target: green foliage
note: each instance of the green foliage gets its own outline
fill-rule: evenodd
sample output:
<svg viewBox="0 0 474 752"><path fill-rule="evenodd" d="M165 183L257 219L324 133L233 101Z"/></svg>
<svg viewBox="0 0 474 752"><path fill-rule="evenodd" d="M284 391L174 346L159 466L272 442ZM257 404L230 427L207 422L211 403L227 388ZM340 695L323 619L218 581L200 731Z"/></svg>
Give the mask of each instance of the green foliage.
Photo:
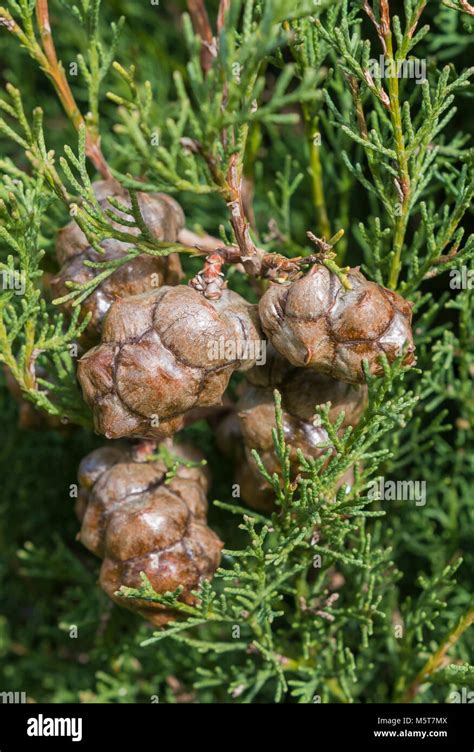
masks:
<svg viewBox="0 0 474 752"><path fill-rule="evenodd" d="M89 425L90 421L75 387L74 364L68 347L79 335L88 321L78 324L79 308L66 328L61 314L51 312L51 307L41 295L41 264L44 254L41 244L41 230L43 219L51 204L51 197L44 190L44 175L39 173L33 177L24 174L13 179L11 174L5 174L1 192L0 205L1 219L0 236L8 253L0 264L0 269L4 283L0 298L0 360L9 370L27 398L37 406L56 416L64 417L83 425ZM36 379L35 365L44 366L51 375L52 382Z"/></svg>
<svg viewBox="0 0 474 752"><path fill-rule="evenodd" d="M446 701L452 691L472 687L472 588L474 525L472 500L474 403L473 295L468 284L474 252L474 236L469 234L474 190L469 42L472 20L462 0L437 4L416 0L393 4L390 35L381 23L384 3L341 0L328 3L234 0L218 27L215 53L201 45L190 18L177 2L139 9L133 0L109 3L83 0L51 3L52 28L63 67L52 68L40 43L33 2L8 2L0 17L8 58L6 94L0 99L0 272L5 283L0 293L0 358L34 406L82 427L67 435L19 431L11 396L3 388L0 414L7 439L1 449L0 543L1 547L0 689L23 690L36 701L71 702L343 702ZM212 582L203 584L195 607L179 602L179 592L158 596L145 579L138 592L123 588L123 599L143 598L175 607L183 617L157 633L130 613L112 606L96 585L98 563L74 541L76 529L70 493L80 458L98 444L75 381L75 344L87 321L79 322L80 305L100 281L139 253L159 255L180 251L189 276L199 267L188 246L156 242L147 232L136 201L137 190L174 192L185 209L189 229L217 233L229 244L240 238L227 207L235 201L236 176L253 186L252 242L267 251L295 257L313 254L307 231L328 239L341 227L346 233L337 245L338 263L361 264L367 276L400 292L413 303L418 368L384 364L383 378L368 378L370 403L360 425L340 435L342 416L332 425L327 406L318 406L319 420L330 436L325 459L299 457L298 473L291 471L277 392L274 445L283 473L271 477L257 455L260 471L275 491L276 510L267 516L243 507L232 498L232 469L218 453L211 428L203 421L184 432L204 449L213 477L211 523L226 543L221 567ZM70 285L76 313L67 325L48 293L48 275L57 269L52 249L55 231L73 215L95 249L110 236L131 243L128 253L116 262L97 262L98 276L85 286ZM101 209L92 192L91 139L98 145L99 129L110 169L131 192L133 222L117 221L120 203ZM378 479L426 481L427 504L373 499L369 484ZM426 62L424 79L383 77L379 57L384 51L386 63ZM228 282L250 299L260 284L230 269ZM19 72L36 71L36 62L47 75L39 96ZM63 104L67 80L84 115ZM76 130L70 129L55 105L54 88ZM171 476L177 459L161 450ZM79 77L67 74L70 61L78 61ZM355 478L350 488L342 479L353 468ZM211 23L217 29L217 9L212 6Z"/></svg>

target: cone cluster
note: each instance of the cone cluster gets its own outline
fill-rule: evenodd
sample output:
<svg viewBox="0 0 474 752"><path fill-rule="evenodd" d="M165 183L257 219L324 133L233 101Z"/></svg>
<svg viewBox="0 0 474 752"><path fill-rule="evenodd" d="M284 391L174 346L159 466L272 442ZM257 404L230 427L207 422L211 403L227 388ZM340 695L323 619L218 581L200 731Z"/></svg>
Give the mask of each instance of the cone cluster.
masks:
<svg viewBox="0 0 474 752"><path fill-rule="evenodd" d="M298 449L307 457L330 459L332 449L327 432L318 419L318 406L330 403L329 417L333 423L343 411L339 432L358 424L367 404L365 361L371 374L378 377L383 371L380 357L383 353L390 364L401 355L407 365L415 361L411 326L412 306L399 295L365 278L357 268L349 270L347 287L338 276L320 263L295 280L271 284L255 306L220 282L218 295L206 296L206 285L182 285L179 259L173 255L166 257L139 256L106 279L85 302L84 310L93 314L86 333L90 348L79 361L78 378L98 432L108 439L128 440L125 444L113 442L86 457L79 470L81 492L77 510L82 523L80 539L87 548L103 559L100 581L105 592L117 602L135 610L158 626L177 616L161 605L122 598L118 593L121 586L140 587L140 571L146 574L158 594L183 587L182 600L191 603L200 580L211 577L219 563L222 544L206 523L208 477L202 469L183 466L170 483L166 483L166 469L162 461L145 462L135 456L131 439L168 441L203 409L221 406L231 377L237 371L247 372L238 389L238 400L214 428L219 449L233 460L242 497L250 506L268 511L274 510L274 491L260 474L252 452L256 450L270 474L282 475L273 440L275 424L274 389L281 393L283 431L290 451L291 472L298 472ZM67 290L66 280L84 281L97 271L83 265L86 259L95 260L98 255L74 222L59 234L57 250L62 269L52 283L57 296ZM159 240L176 241L185 217L176 202L161 194L138 194L141 213L150 232ZM112 240L102 243L107 259L127 252L128 244ZM102 182L95 187L98 203L106 203L113 186ZM117 196L125 205L130 199L122 189ZM150 275L156 272L159 282L150 289ZM191 449L176 448L183 458L193 453ZM351 471L339 482L351 485Z"/></svg>

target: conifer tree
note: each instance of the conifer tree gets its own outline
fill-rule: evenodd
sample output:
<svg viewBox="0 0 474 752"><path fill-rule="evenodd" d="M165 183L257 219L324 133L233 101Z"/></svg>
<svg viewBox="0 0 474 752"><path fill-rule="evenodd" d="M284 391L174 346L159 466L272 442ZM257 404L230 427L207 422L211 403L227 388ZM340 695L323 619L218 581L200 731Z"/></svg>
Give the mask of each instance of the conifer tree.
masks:
<svg viewBox="0 0 474 752"><path fill-rule="evenodd" d="M474 688L472 587L474 526L472 488L474 474L473 325L474 235L470 231L474 186L469 42L474 28L474 7L463 0L294 0L198 0L138 5L134 0L7 0L0 10L2 92L0 99L0 340L2 428L0 518L0 686L45 702L262 702L335 703L454 702ZM159 587L143 572L134 585L118 582L111 601L97 583L100 563L75 537L94 483L101 484L101 500L113 494L105 476L76 476L81 460L120 437L122 455L160 469L160 505L188 476L212 479L205 531L213 540L212 567L203 548L189 556L207 576L184 579L175 590ZM265 457L243 439L240 407L249 384L266 391ZM258 342L275 348L303 389L305 411L286 400L284 376L260 381ZM337 409L309 385L334 378L357 392L358 419L346 417L354 396ZM205 337L210 330L231 340L237 349L213 370ZM271 499L262 509L240 492L242 467ZM174 449L169 435L204 452L207 470ZM121 537L110 516L107 557L120 556ZM157 627L136 612L172 615ZM181 522L179 542L194 541L188 522ZM118 361L126 347L135 349L120 373ZM135 514L123 476L124 509ZM313 327L318 315L325 319L325 331ZM135 516L131 536L143 534ZM162 365L173 347L173 367ZM169 371L180 374L169 388ZM164 547L140 549L147 556Z"/></svg>

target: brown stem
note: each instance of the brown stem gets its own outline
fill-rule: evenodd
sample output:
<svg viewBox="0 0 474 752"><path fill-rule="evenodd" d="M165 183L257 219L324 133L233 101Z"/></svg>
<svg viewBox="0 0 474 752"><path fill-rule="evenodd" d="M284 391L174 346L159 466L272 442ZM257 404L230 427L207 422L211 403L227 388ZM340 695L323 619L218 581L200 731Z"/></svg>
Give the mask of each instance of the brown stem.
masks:
<svg viewBox="0 0 474 752"><path fill-rule="evenodd" d="M225 17L230 7L230 0L220 0L217 21L217 27L219 34L224 28Z"/></svg>
<svg viewBox="0 0 474 752"><path fill-rule="evenodd" d="M244 272L240 248L236 245L226 245L218 239L208 234L200 235L184 227L178 234L178 240L181 244L189 249L194 248L197 254L209 256L215 253L219 254L223 264L230 264L237 265L240 271ZM264 249L257 248L258 264L255 265L254 276L257 276L261 271L265 259L272 255L267 253Z"/></svg>
<svg viewBox="0 0 474 752"><path fill-rule="evenodd" d="M250 235L249 224L246 218L242 193L242 171L241 158L236 152L230 157L226 176L223 175L213 159L196 143L195 148L199 149L205 158L215 181L223 190L230 213L230 219L241 255L241 261L247 273L253 276L259 273L258 253ZM192 19L194 29L201 39L202 44L201 55L201 64L205 75L209 69L213 59L206 53L213 52L215 43L205 5L204 0L188 0L188 9ZM221 0L219 8L218 25L222 30L226 11L229 6L228 0ZM227 135L225 130L221 136L223 146L226 147ZM203 58L202 51L207 51Z"/></svg>
<svg viewBox="0 0 474 752"><path fill-rule="evenodd" d="M303 267L323 263L329 267L337 274L342 275L347 269L340 270L332 260L325 256L323 261L321 253L308 256L289 258L276 253L268 253L261 249L256 249L256 255L252 258L253 266L249 271L243 266L241 249L237 246L222 246L212 251L206 258L203 268L188 284L209 299L219 299L227 284L222 271L223 264L232 264L252 277L264 278L282 284L300 277L303 272ZM342 233L338 233L334 238L338 240Z"/></svg>
<svg viewBox="0 0 474 752"><path fill-rule="evenodd" d="M37 0L36 7L37 20L44 54L46 58L45 72L52 82L61 104L77 131L82 127L86 127L86 141L85 148L86 154L100 174L106 179L112 178L112 173L102 153L98 134L93 135L87 126L74 98L62 66L58 59L53 39L49 15L48 0Z"/></svg>
<svg viewBox="0 0 474 752"><path fill-rule="evenodd" d="M246 218L244 208L242 196L242 175L237 163L238 155L234 154L230 157L227 178L227 182L228 194L227 205L230 211L230 221L233 228L236 239L241 252L241 260L247 272L255 274L255 268L258 261L258 255L256 247L251 238L249 224Z"/></svg>
<svg viewBox="0 0 474 752"><path fill-rule="evenodd" d="M207 234L200 235L186 228L184 228L178 232L178 241L182 244L189 247L195 247L197 250L209 253L223 247L223 242L217 238Z"/></svg>
<svg viewBox="0 0 474 752"><path fill-rule="evenodd" d="M390 13L389 0L380 0L380 13L381 19L380 23L381 31L383 35L384 39L386 39L387 35L391 33Z"/></svg>
<svg viewBox="0 0 474 752"><path fill-rule="evenodd" d="M187 4L195 32L201 38L201 50L200 54L201 66L205 75L209 71L212 66L212 62L215 50L215 43L212 30L206 8L204 0L187 0Z"/></svg>
<svg viewBox="0 0 474 752"><path fill-rule="evenodd" d="M408 39L412 39L416 30L418 24L422 14L424 11L428 0L425 0L419 7L416 14L413 22L408 32ZM474 13L474 7L473 10Z"/></svg>
<svg viewBox="0 0 474 752"><path fill-rule="evenodd" d="M355 76L350 75L347 78L356 112L357 123L359 128L359 131L364 139L368 140L368 130L362 102L360 95L359 84Z"/></svg>
<svg viewBox="0 0 474 752"><path fill-rule="evenodd" d="M383 32L382 23L378 23L375 17L375 15L368 1L369 0L364 0L364 7L363 5L364 10L376 29L378 35L385 53L386 53L385 37Z"/></svg>
<svg viewBox="0 0 474 752"><path fill-rule="evenodd" d="M213 158L204 152L201 146L196 143L196 148L200 149L208 164L215 181L222 188L230 213L230 220L240 252L240 260L248 274L255 276L261 271L261 260L250 234L249 224L246 218L242 190L242 157L235 153L230 157L226 175L224 176ZM194 28L201 40L201 65L205 76L212 63L212 57L215 53L215 42L205 5L204 0L188 0L188 9L191 16ZM219 290L215 287L217 280L213 279L209 289L207 279L208 275L208 270L206 266L203 271L192 282L198 289L203 285L203 290L209 290L212 296L219 296ZM223 28L226 13L230 5L229 0L220 0L217 25L220 32ZM225 128L221 135L222 144L225 150L227 144L227 133ZM225 84L224 86L224 107L225 105Z"/></svg>
<svg viewBox="0 0 474 752"><path fill-rule="evenodd" d="M474 16L474 6L471 5L468 1L469 0L460 0L460 4L462 9L467 13L472 16Z"/></svg>

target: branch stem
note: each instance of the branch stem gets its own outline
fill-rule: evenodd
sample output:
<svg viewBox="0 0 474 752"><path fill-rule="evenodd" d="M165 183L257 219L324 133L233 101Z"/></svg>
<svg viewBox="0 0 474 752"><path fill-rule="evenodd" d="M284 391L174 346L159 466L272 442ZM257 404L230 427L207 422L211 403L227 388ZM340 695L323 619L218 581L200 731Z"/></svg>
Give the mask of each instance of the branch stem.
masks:
<svg viewBox="0 0 474 752"><path fill-rule="evenodd" d="M402 114L400 103L399 81L397 75L391 75L388 79L388 85L390 104L390 114L394 135L399 173L398 186L400 190L401 203L399 211L396 217L393 247L393 255L388 284L394 290L397 286L401 269L402 255L409 214L411 185L409 167L409 160L403 131ZM381 0L381 26L385 43L386 53L391 71L396 70L396 65L391 27L389 4L388 0Z"/></svg>
<svg viewBox="0 0 474 752"><path fill-rule="evenodd" d="M427 661L412 683L409 686L401 698L400 702L411 702L415 697L423 683L437 670L442 667L446 657L447 652L455 645L462 635L474 622L474 608L472 608L462 618L454 630L447 635L440 645L438 649Z"/></svg>
<svg viewBox="0 0 474 752"><path fill-rule="evenodd" d="M36 7L36 15L42 46L43 54L39 60L36 54L38 61L55 88L58 97L67 115L78 132L82 126L86 128L86 141L85 148L86 154L97 170L106 180L113 177L110 169L101 151L99 136L92 134L83 117L77 105L66 77L63 67L58 59L53 39L49 15L48 0L37 0Z"/></svg>

